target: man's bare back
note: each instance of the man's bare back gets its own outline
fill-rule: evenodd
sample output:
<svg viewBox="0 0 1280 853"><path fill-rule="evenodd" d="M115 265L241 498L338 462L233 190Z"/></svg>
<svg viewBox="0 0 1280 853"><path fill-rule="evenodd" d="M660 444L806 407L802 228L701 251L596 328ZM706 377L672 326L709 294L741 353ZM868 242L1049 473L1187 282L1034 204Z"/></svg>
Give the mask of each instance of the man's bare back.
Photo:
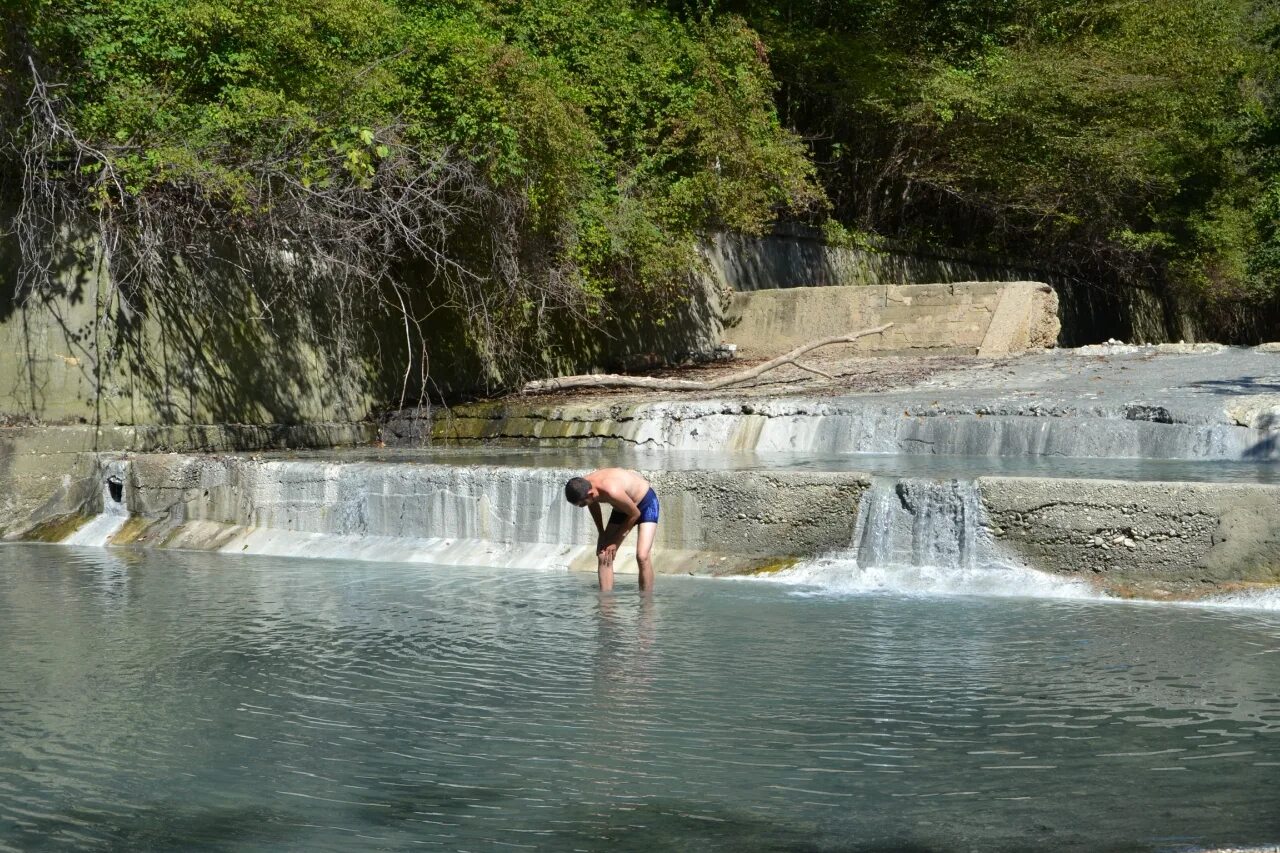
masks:
<svg viewBox="0 0 1280 853"><path fill-rule="evenodd" d="M650 483L637 472L620 468L607 468L597 470L585 475L585 479L600 491L600 501L621 509L628 510L628 505L635 506L644 498L650 488ZM618 500L620 496L625 496L625 501Z"/></svg>
<svg viewBox="0 0 1280 853"><path fill-rule="evenodd" d="M566 499L577 506L589 508L599 534L597 542L598 572L601 589L607 591L612 588L614 559L617 549L631 528L638 527L637 544L637 561L639 565L639 585L642 590L652 589L653 569L650 553L659 517L658 499L648 481L637 472L620 468L605 468L571 479L565 486ZM600 508L602 503L610 505L613 511L606 526Z"/></svg>

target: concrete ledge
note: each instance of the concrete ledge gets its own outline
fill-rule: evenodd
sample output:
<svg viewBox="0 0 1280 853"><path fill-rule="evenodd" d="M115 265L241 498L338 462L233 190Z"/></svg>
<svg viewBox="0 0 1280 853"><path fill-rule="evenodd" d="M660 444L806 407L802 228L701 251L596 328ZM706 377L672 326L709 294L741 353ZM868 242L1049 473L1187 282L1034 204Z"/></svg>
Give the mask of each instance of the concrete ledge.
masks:
<svg viewBox="0 0 1280 853"><path fill-rule="evenodd" d="M1100 406L1088 413L1043 407L1039 402L968 400L949 410L930 403L931 393L917 398L801 399L749 401L727 399L682 403L624 404L582 403L547 406L517 401L460 406L433 424L433 440L439 444L533 447L648 447L688 451L925 454L972 456L1179 459L1280 459L1280 433L1264 415L1257 428L1231 420L1225 411L1214 414L1219 422L1204 422L1199 412L1139 405L1117 396L1110 411Z"/></svg>
<svg viewBox="0 0 1280 853"><path fill-rule="evenodd" d="M1055 347L1061 328L1057 313L1057 295L1049 286L1023 283L1013 283L1002 288L993 316L978 350L978 355L991 356L1022 352L1032 348Z"/></svg>
<svg viewBox="0 0 1280 853"><path fill-rule="evenodd" d="M129 457L126 500L133 518L109 537L109 543L289 556L593 571L595 531L589 514L564 502L562 484L578 470L499 466L293 460L163 454ZM1109 594L1194 597L1246 584L1280 584L1280 485L1157 482L984 476L976 480L981 509L980 525L988 530L999 554L1037 570L1086 579ZM663 502L655 555L659 572L719 574L756 570L835 552L848 553L871 477L859 472L709 470L646 472ZM959 515L928 512L915 535L946 539ZM633 550L619 554L618 571L634 571ZM109 453L95 458L98 468L119 463Z"/></svg>
<svg viewBox="0 0 1280 853"><path fill-rule="evenodd" d="M377 437L377 425L366 423L323 423L299 425L251 425L245 424L166 426L147 425L94 427L90 425L0 427L0 538L15 538L36 527L100 509L98 452L211 451L248 451L310 447L325 448L365 444Z"/></svg>
<svg viewBox="0 0 1280 853"><path fill-rule="evenodd" d="M570 469L261 460L230 456L139 455L130 459L129 509L139 517L113 538L112 542L250 553L287 554L382 560L594 569L594 528L589 514L564 502L564 481L582 472ZM662 517L655 546L662 554L658 570L719 574L816 554L852 539L860 496L871 482L864 474L824 472L654 471L645 473L661 497Z"/></svg>
<svg viewBox="0 0 1280 853"><path fill-rule="evenodd" d="M1184 593L1236 583L1278 583L1280 574L1280 485L1186 483L984 477L977 481L996 542L1030 566L1061 574L1083 576L1112 591L1122 591L1129 585L1139 590Z"/></svg>
<svg viewBox="0 0 1280 853"><path fill-rule="evenodd" d="M803 287L737 293L726 317L724 337L745 357L764 358L776 356L808 340L892 322L895 326L883 334L863 339L853 346L864 352L919 352L1000 355L1055 345L1060 328L1056 293L1047 285L1035 282L967 282L954 284Z"/></svg>

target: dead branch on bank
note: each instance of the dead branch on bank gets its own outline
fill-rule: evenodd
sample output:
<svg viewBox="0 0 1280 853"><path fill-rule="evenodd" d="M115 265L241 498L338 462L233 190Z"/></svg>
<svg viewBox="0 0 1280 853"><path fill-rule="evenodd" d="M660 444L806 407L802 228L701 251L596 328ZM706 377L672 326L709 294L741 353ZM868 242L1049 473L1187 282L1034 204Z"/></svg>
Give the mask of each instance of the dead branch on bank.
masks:
<svg viewBox="0 0 1280 853"><path fill-rule="evenodd" d="M712 380L704 381L677 379L627 376L616 374L588 374L539 380L527 383L522 389L522 393L534 393L581 388L606 388L629 387L658 390L689 391L712 391L753 379L784 364L792 364L801 369L833 380L832 375L801 363L796 359L812 350L829 345L853 342L860 338L880 333L891 327L894 323L887 323L880 326L851 333L833 336L809 342L755 367Z"/></svg>

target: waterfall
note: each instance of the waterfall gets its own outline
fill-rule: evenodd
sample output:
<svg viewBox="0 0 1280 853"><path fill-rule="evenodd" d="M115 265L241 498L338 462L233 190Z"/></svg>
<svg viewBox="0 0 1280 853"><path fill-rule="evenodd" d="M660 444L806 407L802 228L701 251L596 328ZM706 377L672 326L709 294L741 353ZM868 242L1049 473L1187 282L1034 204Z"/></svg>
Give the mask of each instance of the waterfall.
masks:
<svg viewBox="0 0 1280 853"><path fill-rule="evenodd" d="M801 562L794 568L768 576L767 580L797 585L826 594L973 594L993 596L1027 596L1061 598L1097 598L1097 594L1081 582L1019 566L1001 556L990 533L983 523L983 510L977 484L974 480L876 477L862 499L851 544L824 557Z"/></svg>
<svg viewBox="0 0 1280 853"><path fill-rule="evenodd" d="M995 457L1061 457L1095 459L1280 460L1280 445L1274 428L1255 428L1226 423L1146 421L1135 412L1051 415L1030 406L1005 412L965 412L963 405L951 412L922 410L911 397L892 402L847 400L819 401L769 400L744 406L731 400L644 404L627 409L622 417L602 416L589 420L560 422L566 432L583 446L600 446L618 442L667 450L832 453L920 454ZM521 425L512 423L503 428L517 432ZM536 422L544 429L554 420Z"/></svg>
<svg viewBox="0 0 1280 853"><path fill-rule="evenodd" d="M989 535L980 523L980 499L975 481L874 478L871 488L862 500L853 545L859 566L866 568L910 567L925 566L956 569L973 569L983 557L987 563L995 560Z"/></svg>
<svg viewBox="0 0 1280 853"><path fill-rule="evenodd" d="M566 469L280 460L260 461L239 459L212 464L193 456L174 465L173 480L185 484L187 497L165 511L181 525L166 536L171 547L223 550L232 553L463 565L535 568L594 567L594 527L590 514L564 501L564 481L580 472ZM144 500L150 484L142 484Z"/></svg>
<svg viewBox="0 0 1280 853"><path fill-rule="evenodd" d="M62 544L90 546L103 546L122 528L129 518L128 497L128 462L112 459L104 464L102 470L101 500L102 506L100 513L65 539Z"/></svg>

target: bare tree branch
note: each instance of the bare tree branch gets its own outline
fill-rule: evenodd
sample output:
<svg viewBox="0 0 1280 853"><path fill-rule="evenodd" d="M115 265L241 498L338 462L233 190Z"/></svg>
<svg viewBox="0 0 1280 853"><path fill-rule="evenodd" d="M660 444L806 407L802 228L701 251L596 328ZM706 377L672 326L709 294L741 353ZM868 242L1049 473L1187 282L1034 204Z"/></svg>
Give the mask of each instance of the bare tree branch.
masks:
<svg viewBox="0 0 1280 853"><path fill-rule="evenodd" d="M599 388L632 387L659 390L686 391L711 391L750 380L785 364L794 364L798 367L831 378L835 377L801 364L796 360L802 355L817 348L841 343L849 343L866 336L881 333L891 327L893 322L876 327L812 341L755 367L713 380L702 381L646 377L634 377L615 374L588 374L539 380L527 383L522 389L525 394L581 388Z"/></svg>
<svg viewBox="0 0 1280 853"><path fill-rule="evenodd" d="M218 290L206 285L236 271L254 292L262 322L327 309L332 319L327 341L338 358L351 353L369 311L389 312L404 329L406 349L401 398L426 395L429 340L421 320L439 307L455 310L491 384L524 379L547 347L551 314L562 314L581 327L596 325L572 258L529 227L527 204L517 190L494 185L470 153L447 148L426 151L406 143L400 126L374 127L368 175L352 172L342 153L315 144L314 132L281 119L263 135L280 141L252 154L233 147L192 152L195 172L140 186L123 175L116 164L140 151L136 142L90 144L77 135L58 86L44 80L31 62L32 88L26 104L26 137L19 152L24 190L14 225L20 249L19 298L59 292L67 248L81 228L92 242L110 283L103 320L103 340L116 341L116 312L131 316L157 302L184 302L209 314L220 310ZM233 203L217 194L219 174L246 176L242 199ZM307 161L330 178L310 181L298 165ZM409 383L415 369L422 374L411 393ZM113 356L108 346L102 362L108 367ZM410 268L418 279L398 280Z"/></svg>

